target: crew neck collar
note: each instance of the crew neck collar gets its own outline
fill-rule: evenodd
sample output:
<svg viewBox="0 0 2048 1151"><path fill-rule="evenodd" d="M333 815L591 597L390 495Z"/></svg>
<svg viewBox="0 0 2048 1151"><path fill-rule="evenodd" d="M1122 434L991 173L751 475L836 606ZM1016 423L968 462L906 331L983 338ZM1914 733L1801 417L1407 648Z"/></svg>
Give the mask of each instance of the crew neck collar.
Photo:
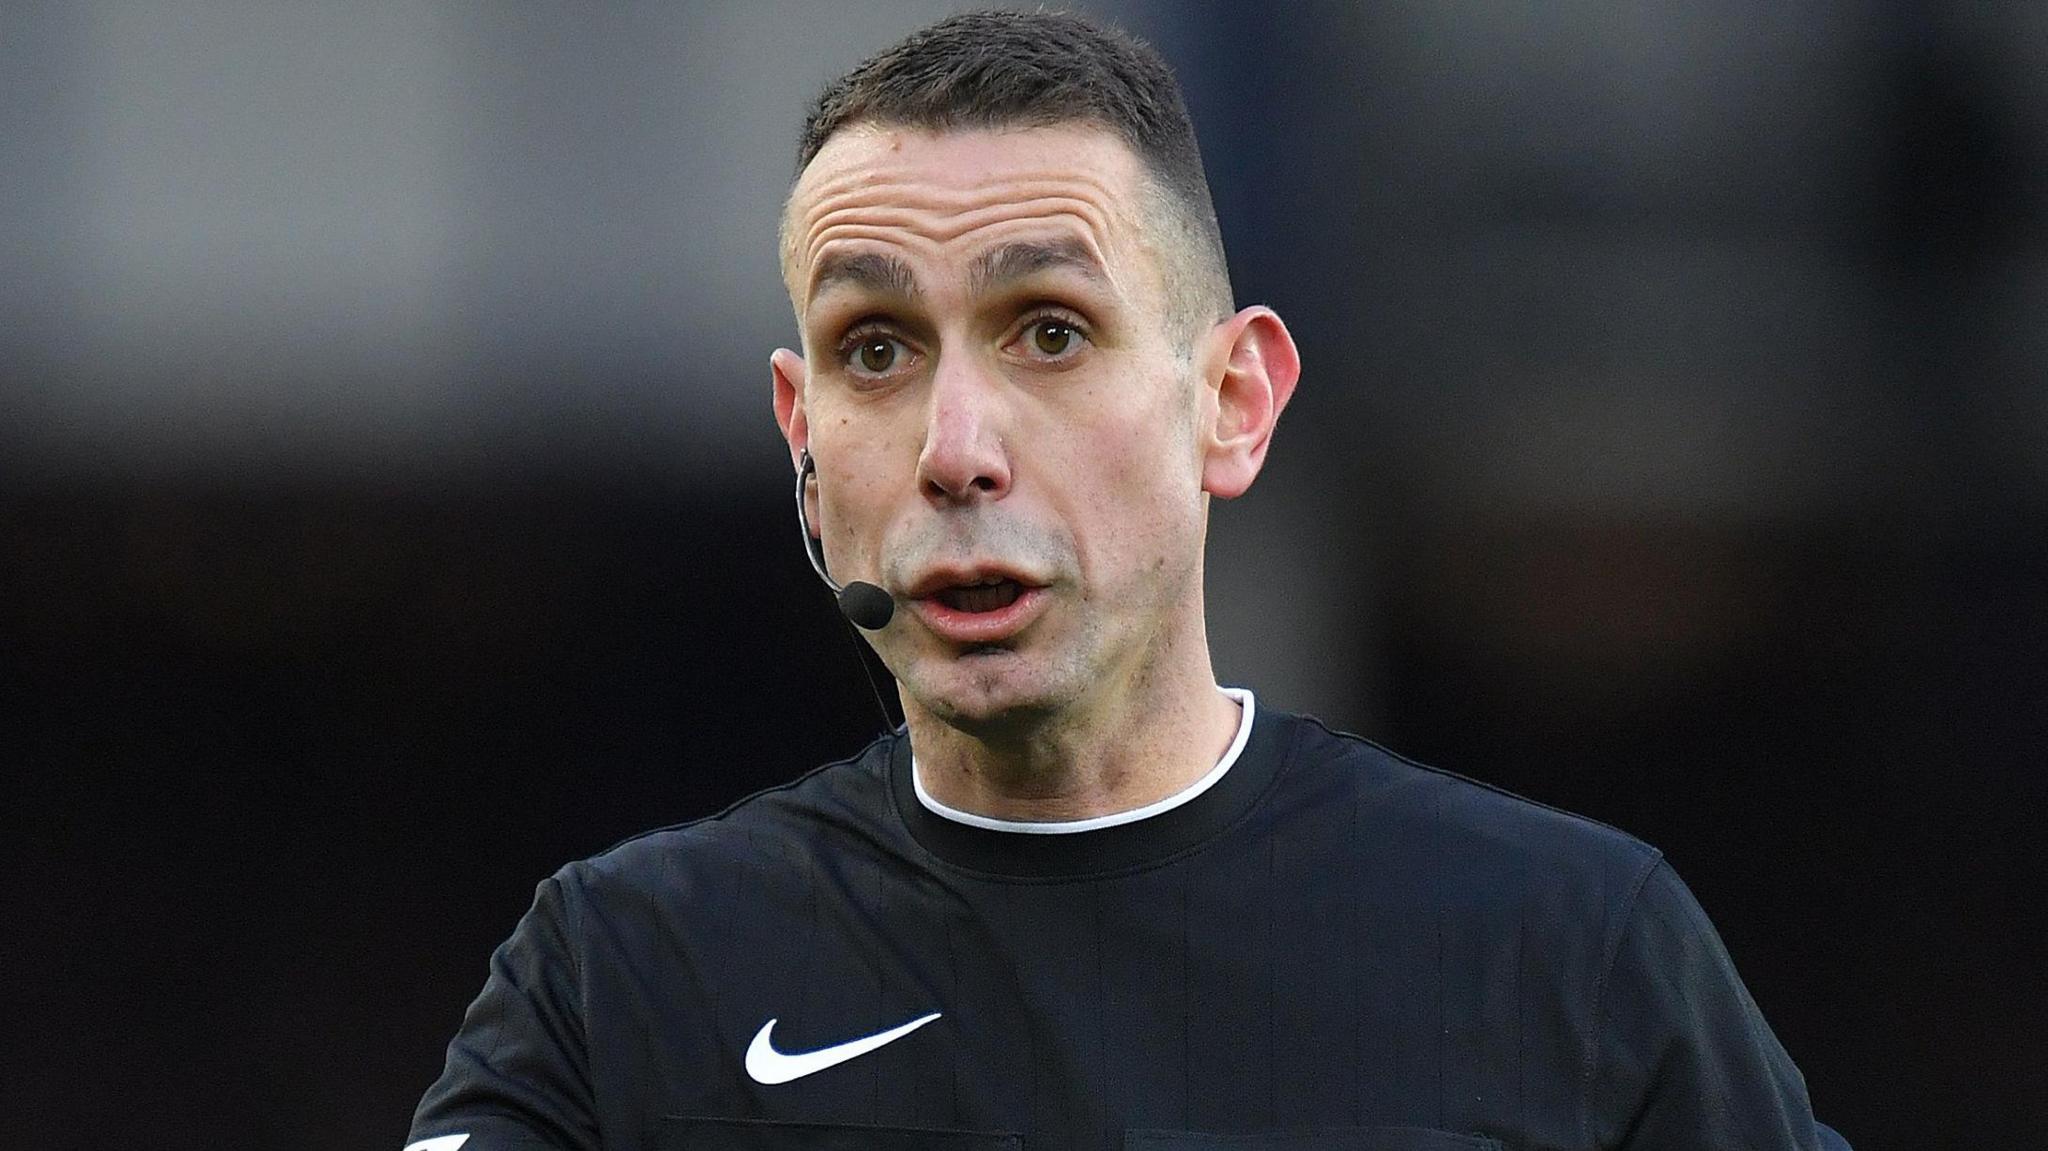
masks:
<svg viewBox="0 0 2048 1151"><path fill-rule="evenodd" d="M1071 834L1104 829L1158 816L1195 799L1221 780L1241 755L1254 724L1255 698L1250 689L1220 686L1219 691L1239 705L1240 717L1234 738L1214 767L1194 782L1171 795L1136 808L1077 820L1035 821L1003 819L960 810L938 801L926 788L913 750L911 769L913 787L917 800L927 811L954 822L988 830L1016 834Z"/></svg>
<svg viewBox="0 0 2048 1151"><path fill-rule="evenodd" d="M1258 709L1251 691L1225 689L1243 708L1237 737L1213 770L1193 785L1159 802L1116 815L1049 825L1024 825L958 812L947 815L933 810L919 795L908 731L899 730L889 751L889 779L897 814L918 844L945 862L994 877L1035 878L1075 878L1122 870L1161 860L1196 846L1230 826L1261 797L1283 763L1294 733L1285 716Z"/></svg>

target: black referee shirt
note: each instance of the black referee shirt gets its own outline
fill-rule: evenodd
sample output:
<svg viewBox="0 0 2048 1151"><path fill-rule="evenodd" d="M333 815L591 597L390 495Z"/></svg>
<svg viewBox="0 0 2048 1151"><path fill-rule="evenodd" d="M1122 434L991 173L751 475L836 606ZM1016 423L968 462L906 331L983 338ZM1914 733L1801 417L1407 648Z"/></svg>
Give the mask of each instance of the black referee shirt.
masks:
<svg viewBox="0 0 2048 1151"><path fill-rule="evenodd" d="M430 1151L855 1148L1448 1151L1455 1148L1785 1149L1845 1146L1812 1118L1802 1078L1756 1009L1697 902L1655 850L1618 831L1401 758L1305 719L1260 709L1238 762L1193 801L1132 824L1056 836L969 827L926 810L912 791L909 738L900 734L706 819L645 834L549 877L492 967L415 1119L410 1140Z"/></svg>

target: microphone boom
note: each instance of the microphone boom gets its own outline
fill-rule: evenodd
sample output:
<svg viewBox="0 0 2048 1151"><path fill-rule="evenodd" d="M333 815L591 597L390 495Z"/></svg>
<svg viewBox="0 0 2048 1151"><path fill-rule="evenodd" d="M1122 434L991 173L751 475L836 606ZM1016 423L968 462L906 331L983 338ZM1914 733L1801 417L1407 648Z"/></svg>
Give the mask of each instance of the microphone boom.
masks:
<svg viewBox="0 0 2048 1151"><path fill-rule="evenodd" d="M834 594L840 610L850 622L867 631L879 631L893 619L894 600L884 588L862 581L853 581L842 586L829 575L824 562L821 545L810 532L805 504L806 485L815 474L815 464L806 448L801 451L795 496L797 519L806 556L817 575Z"/></svg>

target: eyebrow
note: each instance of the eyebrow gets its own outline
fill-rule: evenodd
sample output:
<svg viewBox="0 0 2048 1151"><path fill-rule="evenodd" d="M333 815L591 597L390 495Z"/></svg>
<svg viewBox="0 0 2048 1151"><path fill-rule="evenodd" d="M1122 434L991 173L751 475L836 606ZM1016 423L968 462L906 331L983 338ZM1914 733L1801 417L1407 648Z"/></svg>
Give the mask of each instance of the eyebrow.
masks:
<svg viewBox="0 0 2048 1151"><path fill-rule="evenodd" d="M1052 268L1068 268L1099 284L1113 284L1091 248L1077 238L1065 238L1047 241L1018 241L1001 246L977 257L970 267L970 291L981 295L1000 285L1020 280ZM845 285L909 300L922 296L914 273L907 264L891 255L874 251L829 254L820 260L808 297L813 300L830 288Z"/></svg>
<svg viewBox="0 0 2048 1151"><path fill-rule="evenodd" d="M1099 284L1110 284L1110 279L1091 248L1080 240L1072 237L1047 241L1013 242L978 256L970 267L970 291L977 295L985 293L995 286L1026 278L1042 271L1055 268L1070 269Z"/></svg>
<svg viewBox="0 0 2048 1151"><path fill-rule="evenodd" d="M894 256L873 252L827 254L819 263L808 296L813 300L829 288L843 284L905 299L915 299L921 295L914 273L908 266Z"/></svg>

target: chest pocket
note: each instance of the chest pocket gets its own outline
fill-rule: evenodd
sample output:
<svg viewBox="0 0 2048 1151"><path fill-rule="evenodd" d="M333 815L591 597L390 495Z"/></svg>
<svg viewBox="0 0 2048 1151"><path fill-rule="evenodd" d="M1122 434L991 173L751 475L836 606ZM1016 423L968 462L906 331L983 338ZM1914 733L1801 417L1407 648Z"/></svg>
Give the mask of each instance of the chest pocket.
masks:
<svg viewBox="0 0 2048 1151"><path fill-rule="evenodd" d="M662 1136L656 1145L662 1151L909 1151L1021 1151L1021 1138L1016 1134L955 1130L712 1118L672 1117L663 1123Z"/></svg>
<svg viewBox="0 0 2048 1151"><path fill-rule="evenodd" d="M1123 1151L1502 1151L1502 1145L1494 1139L1413 1127L1359 1127L1270 1134L1219 1134L1148 1130L1127 1131Z"/></svg>

